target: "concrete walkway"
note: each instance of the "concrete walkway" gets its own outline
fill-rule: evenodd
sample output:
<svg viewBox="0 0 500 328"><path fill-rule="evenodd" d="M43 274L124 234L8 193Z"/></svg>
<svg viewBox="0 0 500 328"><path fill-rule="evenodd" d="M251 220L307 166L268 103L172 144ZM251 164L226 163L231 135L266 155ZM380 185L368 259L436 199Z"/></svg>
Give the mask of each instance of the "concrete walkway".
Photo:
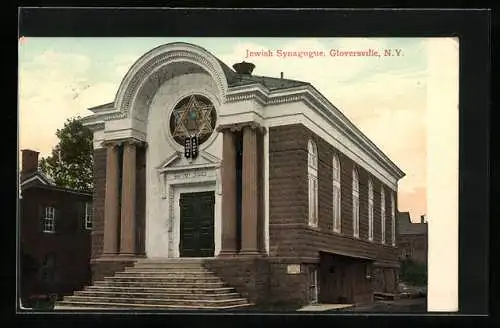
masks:
<svg viewBox="0 0 500 328"><path fill-rule="evenodd" d="M302 308L296 311L314 312L327 311L344 309L354 307L354 305L352 304L316 304L312 305L309 305Z"/></svg>

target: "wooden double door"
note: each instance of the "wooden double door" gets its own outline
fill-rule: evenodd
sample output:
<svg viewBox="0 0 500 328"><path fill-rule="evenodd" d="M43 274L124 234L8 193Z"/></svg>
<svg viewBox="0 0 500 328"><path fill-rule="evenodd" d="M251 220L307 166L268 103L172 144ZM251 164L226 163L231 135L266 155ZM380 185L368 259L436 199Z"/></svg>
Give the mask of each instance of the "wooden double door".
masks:
<svg viewBox="0 0 500 328"><path fill-rule="evenodd" d="M214 191L181 193L179 202L180 210L180 257L213 257L215 248L214 235L214 221L215 199Z"/></svg>

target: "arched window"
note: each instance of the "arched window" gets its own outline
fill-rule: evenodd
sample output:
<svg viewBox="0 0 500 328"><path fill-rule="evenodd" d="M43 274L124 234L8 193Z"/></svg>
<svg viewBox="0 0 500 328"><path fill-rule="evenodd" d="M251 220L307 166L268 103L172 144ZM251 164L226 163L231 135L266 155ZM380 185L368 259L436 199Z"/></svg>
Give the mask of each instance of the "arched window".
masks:
<svg viewBox="0 0 500 328"><path fill-rule="evenodd" d="M338 157L334 154L332 163L333 173L333 190L332 194L333 198L333 230L336 232L341 232L341 176L340 163Z"/></svg>
<svg viewBox="0 0 500 328"><path fill-rule="evenodd" d="M368 232L368 236L370 241L373 241L374 231L374 221L374 201L373 184L371 180L372 179L369 179L368 186L368 222L369 226L368 227L369 231Z"/></svg>
<svg viewBox="0 0 500 328"><path fill-rule="evenodd" d="M395 209L395 200L394 193L391 193L391 230L392 242L392 246L395 246L396 244L396 228Z"/></svg>
<svg viewBox="0 0 500 328"><path fill-rule="evenodd" d="M382 185L381 194L381 241L384 245L386 240L385 235L386 234L385 227L386 215L385 210L386 206L385 205L385 193Z"/></svg>
<svg viewBox="0 0 500 328"><path fill-rule="evenodd" d="M314 227L318 227L318 155L317 148L315 144L312 140L309 140L308 145L308 164L309 198L309 225Z"/></svg>
<svg viewBox="0 0 500 328"><path fill-rule="evenodd" d="M352 197L353 219L353 235L355 238L359 238L359 180L358 173L356 169L357 168L353 168L352 175Z"/></svg>

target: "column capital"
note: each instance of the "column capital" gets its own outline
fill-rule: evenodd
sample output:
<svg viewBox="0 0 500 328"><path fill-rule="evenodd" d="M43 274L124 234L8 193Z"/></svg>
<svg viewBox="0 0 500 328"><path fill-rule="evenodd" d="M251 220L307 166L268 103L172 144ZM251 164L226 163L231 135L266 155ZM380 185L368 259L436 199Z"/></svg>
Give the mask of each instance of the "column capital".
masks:
<svg viewBox="0 0 500 328"><path fill-rule="evenodd" d="M145 148L147 147L147 143L144 141L132 138L128 138L130 139L125 139L121 142L125 145L134 145L139 148L140 147Z"/></svg>
<svg viewBox="0 0 500 328"><path fill-rule="evenodd" d="M105 147L117 147L123 145L135 145L138 147L142 147L146 148L148 144L144 141L133 138L125 138L127 139L122 139L106 140L102 141L102 145Z"/></svg>
<svg viewBox="0 0 500 328"><path fill-rule="evenodd" d="M119 147L122 143L122 141L118 140L105 140L101 143L103 147L108 148L112 148Z"/></svg>
<svg viewBox="0 0 500 328"><path fill-rule="evenodd" d="M216 128L218 132L223 132L227 131L236 132L242 131L243 129L248 128L259 131L260 132L264 134L266 132L266 128L262 125L256 122L252 121L247 121L249 122L243 122L230 124L220 125Z"/></svg>

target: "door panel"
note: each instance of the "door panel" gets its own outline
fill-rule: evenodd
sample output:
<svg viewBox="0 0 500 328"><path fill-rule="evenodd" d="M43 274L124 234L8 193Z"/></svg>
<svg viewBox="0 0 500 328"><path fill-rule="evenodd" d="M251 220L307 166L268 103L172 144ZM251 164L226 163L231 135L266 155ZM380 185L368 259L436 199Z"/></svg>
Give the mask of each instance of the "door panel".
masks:
<svg viewBox="0 0 500 328"><path fill-rule="evenodd" d="M181 241L180 246L180 253L181 257L210 257L214 255L214 216L215 196L213 191L208 192L182 193L180 196Z"/></svg>

